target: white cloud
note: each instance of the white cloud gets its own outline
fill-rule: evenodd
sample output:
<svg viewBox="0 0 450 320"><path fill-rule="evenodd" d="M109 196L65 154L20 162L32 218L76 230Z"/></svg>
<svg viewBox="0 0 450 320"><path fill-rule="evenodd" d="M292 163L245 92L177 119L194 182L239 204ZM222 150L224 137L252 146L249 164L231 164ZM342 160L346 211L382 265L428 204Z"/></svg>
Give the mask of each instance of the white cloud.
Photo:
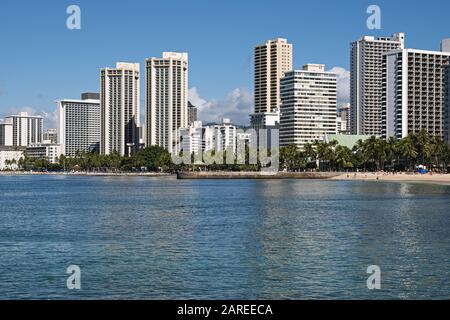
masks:
<svg viewBox="0 0 450 320"><path fill-rule="evenodd" d="M345 69L341 67L335 67L328 71L334 73L337 75L337 96L338 104L345 103L349 103L350 101L350 72Z"/></svg>
<svg viewBox="0 0 450 320"><path fill-rule="evenodd" d="M38 110L34 108L29 106L25 106L25 107L16 108L12 108L7 111L4 115L5 117L11 115L16 115L20 113L21 112L26 112L30 115L39 116L43 116L44 128L57 128L58 126L58 114L56 108L55 110L50 112L45 110Z"/></svg>
<svg viewBox="0 0 450 320"><path fill-rule="evenodd" d="M218 99L207 100L201 97L196 87L189 88L189 101L198 108L198 119L206 123L209 122L220 122L224 118L230 118L234 124L248 125L249 121L249 116L253 111L253 94L244 88L237 88L231 91L224 100L216 100Z"/></svg>

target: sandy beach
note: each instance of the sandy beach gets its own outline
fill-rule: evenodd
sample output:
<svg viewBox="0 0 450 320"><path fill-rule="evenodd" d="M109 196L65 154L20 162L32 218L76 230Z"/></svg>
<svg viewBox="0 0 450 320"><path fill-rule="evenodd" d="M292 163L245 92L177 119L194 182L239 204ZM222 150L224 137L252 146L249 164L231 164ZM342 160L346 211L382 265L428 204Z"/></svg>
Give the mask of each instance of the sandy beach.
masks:
<svg viewBox="0 0 450 320"><path fill-rule="evenodd" d="M400 182L428 183L429 183L450 185L450 174L434 174L404 173L391 174L389 173L383 173L346 173L330 179L335 180L347 180L370 181L377 181Z"/></svg>

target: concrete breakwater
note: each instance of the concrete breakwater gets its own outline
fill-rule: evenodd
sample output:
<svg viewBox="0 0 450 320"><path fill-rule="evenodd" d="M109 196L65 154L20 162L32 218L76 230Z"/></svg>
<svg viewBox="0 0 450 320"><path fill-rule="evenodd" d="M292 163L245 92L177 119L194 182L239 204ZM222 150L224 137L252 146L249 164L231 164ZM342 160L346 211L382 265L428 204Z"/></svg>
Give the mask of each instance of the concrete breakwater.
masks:
<svg viewBox="0 0 450 320"><path fill-rule="evenodd" d="M337 177L343 173L316 172L280 172L276 173L256 172L216 172L181 172L177 173L177 178L180 179L329 179Z"/></svg>

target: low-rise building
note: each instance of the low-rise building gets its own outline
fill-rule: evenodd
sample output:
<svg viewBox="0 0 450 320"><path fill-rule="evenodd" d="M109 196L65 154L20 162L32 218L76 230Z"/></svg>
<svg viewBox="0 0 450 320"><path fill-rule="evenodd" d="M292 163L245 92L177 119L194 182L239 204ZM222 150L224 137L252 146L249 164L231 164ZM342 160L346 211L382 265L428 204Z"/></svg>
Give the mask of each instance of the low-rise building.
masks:
<svg viewBox="0 0 450 320"><path fill-rule="evenodd" d="M369 135L354 135L326 134L323 140L327 143L331 143L329 142L335 141L340 145L347 148L352 149L357 145L358 141L364 141L369 139L373 136Z"/></svg>
<svg viewBox="0 0 450 320"><path fill-rule="evenodd" d="M201 121L197 121L187 128L181 128L179 131L179 137L177 153L181 151L185 153L195 153L213 151L220 152L228 150L232 150L236 152L238 140L243 142L245 140L250 141L250 133L239 130L236 126L232 124L230 119L225 118L221 124L212 124L204 126Z"/></svg>
<svg viewBox="0 0 450 320"><path fill-rule="evenodd" d="M181 128L179 131L180 134L179 151L190 154L195 153L195 154L199 153L203 151L203 127L201 121L195 121L187 128Z"/></svg>
<svg viewBox="0 0 450 320"><path fill-rule="evenodd" d="M47 160L49 162L53 164L58 163L58 160L62 153L61 145L54 144L47 140L39 144L33 144L26 148L26 153L27 157L37 159Z"/></svg>
<svg viewBox="0 0 450 320"><path fill-rule="evenodd" d="M280 113L280 112L276 109L271 112L262 113L258 113L250 115L251 128L254 129L254 134L256 134L257 145L258 150L261 147L270 149L274 143L272 143L274 139L277 146L279 143Z"/></svg>
<svg viewBox="0 0 450 320"><path fill-rule="evenodd" d="M26 150L22 147L8 147L2 146L4 147L0 147L0 170L17 170L19 167L19 163L20 159L24 157L24 150Z"/></svg>

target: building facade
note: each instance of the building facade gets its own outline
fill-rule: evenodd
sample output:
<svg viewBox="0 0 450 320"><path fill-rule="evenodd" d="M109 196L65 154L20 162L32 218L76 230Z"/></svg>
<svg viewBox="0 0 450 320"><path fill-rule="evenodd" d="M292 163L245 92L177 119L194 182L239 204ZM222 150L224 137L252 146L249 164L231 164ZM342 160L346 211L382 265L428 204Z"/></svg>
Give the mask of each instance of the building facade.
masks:
<svg viewBox="0 0 450 320"><path fill-rule="evenodd" d="M250 121L252 130L253 129L256 136L256 148L264 148L271 149L272 147L276 147L273 142L277 144L279 143L280 114L280 111L275 111L277 112L259 113L250 115ZM255 147L251 142L250 146Z"/></svg>
<svg viewBox="0 0 450 320"><path fill-rule="evenodd" d="M194 124L197 120L198 122L198 111L197 107L196 107L189 102L188 103L188 124L189 126Z"/></svg>
<svg viewBox="0 0 450 320"><path fill-rule="evenodd" d="M222 124L218 124L213 127L214 137L214 150L217 152L231 150L235 153L236 147L237 127L232 124L230 119L224 117Z"/></svg>
<svg viewBox="0 0 450 320"><path fill-rule="evenodd" d="M441 42L440 51L443 52L450 52L450 38L446 39L443 39Z"/></svg>
<svg viewBox="0 0 450 320"><path fill-rule="evenodd" d="M444 140L450 147L450 65L445 68L445 109L444 114L445 118L444 129Z"/></svg>
<svg viewBox="0 0 450 320"><path fill-rule="evenodd" d="M386 138L390 137L405 138L410 134L425 130L430 135L444 139L444 121L445 81L445 67L448 63L450 58L450 52L429 51L410 49L403 49L384 54L383 65L383 98L382 121L383 126L382 137Z"/></svg>
<svg viewBox="0 0 450 320"><path fill-rule="evenodd" d="M264 44L256 46L254 50L254 93L255 113L265 113L279 110L281 101L280 92L280 81L286 72L293 70L293 49L292 44L289 44L286 39L280 38L268 41Z"/></svg>
<svg viewBox="0 0 450 320"><path fill-rule="evenodd" d="M74 157L81 153L96 152L100 152L101 129L102 125L101 118L101 113L99 95L87 95L83 94L81 100L75 100L69 99L57 101L58 112L59 116L59 142L62 154L68 157ZM50 140L54 143L53 139L45 139Z"/></svg>
<svg viewBox="0 0 450 320"><path fill-rule="evenodd" d="M100 99L101 121L101 129L100 150L101 154L106 155L116 152L123 156L133 154L136 150L139 144L140 112L140 65L137 63L130 63L118 62L115 68L106 68L101 70L101 86Z"/></svg>
<svg viewBox="0 0 450 320"><path fill-rule="evenodd" d="M58 163L59 158L62 154L62 150L59 144L54 144L50 141L44 141L38 144L33 144L27 147L25 153L29 158L39 159L48 161L50 163L54 164Z"/></svg>
<svg viewBox="0 0 450 320"><path fill-rule="evenodd" d="M43 134L43 118L40 116L31 116L26 112L22 112L18 115L14 115L6 117L4 123L0 124L0 145L3 146L26 147L34 143L38 143L42 142Z"/></svg>
<svg viewBox="0 0 450 320"><path fill-rule="evenodd" d="M201 121L196 121L187 128L182 128L179 130L180 136L180 147L179 152L191 154L194 153L195 155L204 151L203 131L204 131L203 125Z"/></svg>
<svg viewBox="0 0 450 320"><path fill-rule="evenodd" d="M351 120L350 125L352 134L367 135L380 135L382 130L381 116L382 100L382 70L383 54L390 51L404 48L405 36L403 33L398 33L390 37L383 37L377 38L366 36L355 42L351 43L351 97Z"/></svg>
<svg viewBox="0 0 450 320"><path fill-rule="evenodd" d="M10 120L8 123L2 122L4 123L0 123L0 146L13 146L13 126Z"/></svg>
<svg viewBox="0 0 450 320"><path fill-rule="evenodd" d="M297 145L301 150L308 143L313 143L317 140L323 140L326 134L336 134L337 94L336 80L336 74L325 72L325 65L308 64L304 66L302 70L297 70L286 73L285 77L281 80L281 96L282 102L281 106L280 127L280 147L287 146L292 144Z"/></svg>
<svg viewBox="0 0 450 320"><path fill-rule="evenodd" d="M350 104L348 103L344 103L338 107L337 120L337 130L338 134L350 134L351 132L350 127L351 119Z"/></svg>
<svg viewBox="0 0 450 320"><path fill-rule="evenodd" d="M164 52L162 58L151 58L146 60L146 85L145 89L146 97L146 146L157 145L163 147L171 153L176 151L178 132L179 129L188 127L188 54L184 53Z"/></svg>
<svg viewBox="0 0 450 320"><path fill-rule="evenodd" d="M43 134L43 141L48 140L55 144L59 143L58 142L58 130L56 129L47 129Z"/></svg>

